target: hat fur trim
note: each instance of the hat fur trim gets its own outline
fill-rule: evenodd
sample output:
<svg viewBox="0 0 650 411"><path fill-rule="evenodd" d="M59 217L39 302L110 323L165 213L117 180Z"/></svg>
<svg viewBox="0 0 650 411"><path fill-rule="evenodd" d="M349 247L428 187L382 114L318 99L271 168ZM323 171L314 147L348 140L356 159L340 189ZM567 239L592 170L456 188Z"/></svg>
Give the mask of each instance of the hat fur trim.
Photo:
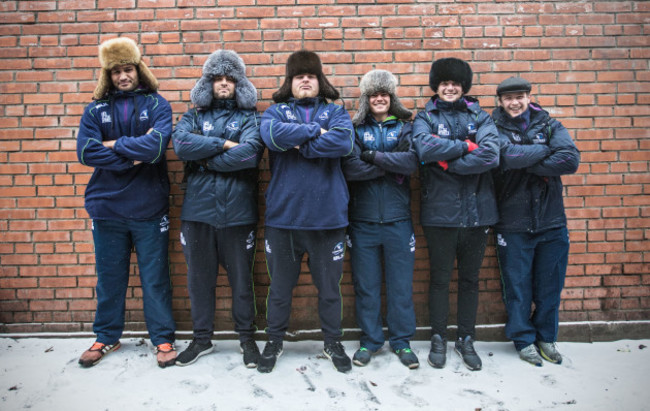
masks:
<svg viewBox="0 0 650 411"><path fill-rule="evenodd" d="M388 114L396 117L402 120L410 120L413 112L404 107L396 93L397 79L393 74L385 70L372 70L364 75L360 82L359 87L361 91L361 95L359 101L359 108L352 121L355 126L363 123L368 115L371 114L369 101L369 97L376 93L381 92L389 94L390 98L390 106Z"/></svg>
<svg viewBox="0 0 650 411"><path fill-rule="evenodd" d="M471 88L472 84L472 79L473 73L469 64L461 59L451 57L449 58L443 58L433 62L430 71L429 82L431 89L436 93L440 83L446 81L454 81L462 85L463 94L467 94Z"/></svg>
<svg viewBox="0 0 650 411"><path fill-rule="evenodd" d="M132 64L138 68L138 82L152 91L157 91L159 87L159 83L153 74L142 60L140 51L136 43L132 39L125 37L120 37L104 41L99 47L99 58L101 69L97 85L93 94L93 99L98 100L104 97L110 90L114 88L111 79L110 71L115 67L121 65Z"/></svg>
<svg viewBox="0 0 650 411"><path fill-rule="evenodd" d="M300 74L312 74L317 76L319 84L319 96L333 101L339 99L340 94L328 80L323 73L321 61L318 55L311 51L305 50L301 50L291 54L286 63L286 73L285 80L281 88L272 95L273 100L277 103L288 101L293 96L291 88L293 77Z"/></svg>

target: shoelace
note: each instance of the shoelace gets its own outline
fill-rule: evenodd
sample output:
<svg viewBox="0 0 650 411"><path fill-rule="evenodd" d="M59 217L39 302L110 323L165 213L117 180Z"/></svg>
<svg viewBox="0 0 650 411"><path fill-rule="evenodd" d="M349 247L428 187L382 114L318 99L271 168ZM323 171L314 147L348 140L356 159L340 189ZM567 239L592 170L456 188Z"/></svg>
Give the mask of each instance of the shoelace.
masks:
<svg viewBox="0 0 650 411"><path fill-rule="evenodd" d="M269 342L265 347L263 351L263 356L268 357L276 355L280 350L281 348L280 344L275 342Z"/></svg>

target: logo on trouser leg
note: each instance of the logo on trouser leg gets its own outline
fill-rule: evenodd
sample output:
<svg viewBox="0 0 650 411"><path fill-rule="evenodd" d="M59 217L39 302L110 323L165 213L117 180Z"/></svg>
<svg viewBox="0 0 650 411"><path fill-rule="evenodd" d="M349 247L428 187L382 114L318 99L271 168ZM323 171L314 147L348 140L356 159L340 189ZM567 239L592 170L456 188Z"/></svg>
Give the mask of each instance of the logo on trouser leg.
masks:
<svg viewBox="0 0 650 411"><path fill-rule="evenodd" d="M268 241L268 240L265 239L265 252L269 254L273 253L272 252L271 247Z"/></svg>
<svg viewBox="0 0 650 411"><path fill-rule="evenodd" d="M346 234L345 239L346 237L346 243L348 248L352 248L352 241L349 235Z"/></svg>
<svg viewBox="0 0 650 411"><path fill-rule="evenodd" d="M182 232L180 234L180 243L183 245L181 246L186 246L186 241Z"/></svg>
<svg viewBox="0 0 650 411"><path fill-rule="evenodd" d="M162 217L160 223L160 232L167 232L169 229L169 222L168 215L167 217L166 215Z"/></svg>
<svg viewBox="0 0 650 411"><path fill-rule="evenodd" d="M414 234L415 233L412 233L409 242L410 250L411 252L415 252L416 240Z"/></svg>
<svg viewBox="0 0 650 411"><path fill-rule="evenodd" d="M254 231L251 231L248 236L246 240L246 248L247 250L253 248L255 244L255 235Z"/></svg>
<svg viewBox="0 0 650 411"><path fill-rule="evenodd" d="M344 251L345 251L343 242L338 242L340 243L337 243L332 252L333 256L333 261L337 261L343 259L344 257Z"/></svg>
<svg viewBox="0 0 650 411"><path fill-rule="evenodd" d="M497 243L499 246L506 247L507 245L506 241L505 240L502 236L501 234L497 234Z"/></svg>

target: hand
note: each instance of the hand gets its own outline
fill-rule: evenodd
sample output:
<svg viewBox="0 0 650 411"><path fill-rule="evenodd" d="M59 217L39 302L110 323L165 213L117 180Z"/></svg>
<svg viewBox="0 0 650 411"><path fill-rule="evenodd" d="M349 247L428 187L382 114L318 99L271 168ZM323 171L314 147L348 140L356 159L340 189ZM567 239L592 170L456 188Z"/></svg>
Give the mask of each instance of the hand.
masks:
<svg viewBox="0 0 650 411"><path fill-rule="evenodd" d="M410 144L407 138L402 138L396 146L392 151L393 152L405 152L409 151L410 147Z"/></svg>
<svg viewBox="0 0 650 411"><path fill-rule="evenodd" d="M109 141L103 141L102 144L105 147L110 148L108 149L113 149L116 142L116 140L111 140Z"/></svg>
<svg viewBox="0 0 650 411"><path fill-rule="evenodd" d="M448 169L448 165L447 161L439 161L438 164L444 171L447 171Z"/></svg>
<svg viewBox="0 0 650 411"><path fill-rule="evenodd" d="M373 163L376 155L376 151L368 150L367 151L363 151L360 156L360 158L364 161L369 163Z"/></svg>
<svg viewBox="0 0 650 411"><path fill-rule="evenodd" d="M226 140L223 146L223 149L226 150L236 147L239 144L233 141L227 140Z"/></svg>
<svg viewBox="0 0 650 411"><path fill-rule="evenodd" d="M468 139L466 139L465 142L467 144L468 148L468 153L469 153L478 148L479 146L475 143Z"/></svg>
<svg viewBox="0 0 650 411"><path fill-rule="evenodd" d="M134 160L133 163L134 166L138 165L142 163L142 161Z"/></svg>
<svg viewBox="0 0 650 411"><path fill-rule="evenodd" d="M321 135L327 132L329 131L322 128L321 129Z"/></svg>
<svg viewBox="0 0 650 411"><path fill-rule="evenodd" d="M147 132L146 134L149 134L155 129L151 128L150 128Z"/></svg>

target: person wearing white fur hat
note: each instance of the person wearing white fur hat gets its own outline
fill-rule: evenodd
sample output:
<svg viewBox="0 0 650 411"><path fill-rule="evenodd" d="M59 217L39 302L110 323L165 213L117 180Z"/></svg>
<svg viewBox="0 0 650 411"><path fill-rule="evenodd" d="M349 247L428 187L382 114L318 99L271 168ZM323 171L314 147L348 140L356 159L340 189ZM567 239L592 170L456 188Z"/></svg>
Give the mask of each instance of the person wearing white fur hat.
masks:
<svg viewBox="0 0 650 411"><path fill-rule="evenodd" d="M96 261L97 281L97 306L93 329L98 339L79 359L80 366L87 367L96 365L104 356L120 347L119 339L124 329L125 300L129 278L131 250L135 247L142 289L145 321L160 367L173 366L176 356L174 345L176 326L172 316L171 291L168 258L169 200L169 182L165 153L172 131L172 112L169 104L158 92L158 82L144 62L136 43L129 38L121 37L103 42L99 47L100 73L98 83L93 95L94 102L87 106L82 116L77 138L77 153L80 163L95 169L85 191L85 207L91 219Z"/></svg>
<svg viewBox="0 0 650 411"><path fill-rule="evenodd" d="M361 93L358 110L353 119L356 135L353 153L343 159L343 168L350 190L348 243L355 293L356 319L361 330L360 347L353 356L353 364L364 367L385 343L381 313L382 265L385 271L386 295L386 321L388 329L390 347L404 365L411 369L419 367L418 357L410 350L410 340L415 335L416 322L412 295L413 291L412 283L415 258L415 237L411 218L410 185L410 174L417 170L417 156L411 146L412 112L403 106L396 93L397 80L393 74L384 70L371 70L361 80L359 86Z"/></svg>
<svg viewBox="0 0 650 411"><path fill-rule="evenodd" d="M474 347L476 314L478 306L479 274L483 259L490 225L496 223L498 216L491 170L499 166L499 148L498 133L490 116L480 107L477 99L467 96L472 84L472 70L467 62L453 57L439 59L432 63L429 79L431 89L435 94L414 120L413 141L421 166L421 221L428 247L430 271L429 306L432 340L428 363L435 368L445 367L447 346L447 324L449 309L449 287L456 260L458 269L457 326L455 349L468 369L474 371L482 369L482 362Z"/></svg>
<svg viewBox="0 0 650 411"><path fill-rule="evenodd" d="M232 316L240 341L244 364L251 369L257 367L260 352L254 339L256 310L253 283L253 269L256 240L258 181L258 166L265 148L259 133L260 119L256 109L257 91L247 77L244 61L233 50L219 50L212 53L203 65L203 72L190 94L194 107L185 113L173 132L172 139L175 152L185 163L185 177L187 181L181 217L181 241L188 269L188 285L193 325L193 341L177 358L176 365L183 366L191 364L213 350L212 338L214 329L215 297L219 264L225 268L232 291Z"/></svg>

